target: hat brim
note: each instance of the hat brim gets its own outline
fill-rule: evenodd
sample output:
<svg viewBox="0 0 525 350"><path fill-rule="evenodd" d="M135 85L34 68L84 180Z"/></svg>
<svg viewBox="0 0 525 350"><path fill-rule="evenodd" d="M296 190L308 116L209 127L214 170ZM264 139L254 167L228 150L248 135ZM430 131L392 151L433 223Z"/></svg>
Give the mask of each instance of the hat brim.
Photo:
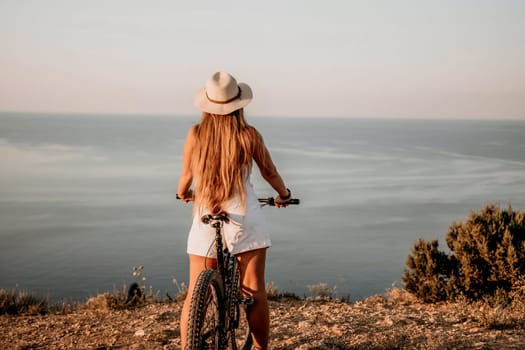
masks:
<svg viewBox="0 0 525 350"><path fill-rule="evenodd" d="M199 90L195 95L195 106L200 110L208 113L222 115L226 115L231 113L236 110L243 108L250 103L253 98L253 94L250 86L244 83L238 83L241 93L239 97L233 101L223 104L214 103L209 100L206 95L206 88L204 87Z"/></svg>

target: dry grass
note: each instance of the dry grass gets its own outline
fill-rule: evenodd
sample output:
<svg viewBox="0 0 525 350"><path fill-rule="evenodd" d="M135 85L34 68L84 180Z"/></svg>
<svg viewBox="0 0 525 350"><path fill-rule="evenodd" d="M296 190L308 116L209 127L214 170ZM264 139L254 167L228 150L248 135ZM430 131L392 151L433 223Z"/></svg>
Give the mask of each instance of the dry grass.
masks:
<svg viewBox="0 0 525 350"><path fill-rule="evenodd" d="M5 314L14 315L27 314L32 315L49 313L49 304L46 298L36 296L23 291L16 290L8 291L1 289L0 292L0 315Z"/></svg>

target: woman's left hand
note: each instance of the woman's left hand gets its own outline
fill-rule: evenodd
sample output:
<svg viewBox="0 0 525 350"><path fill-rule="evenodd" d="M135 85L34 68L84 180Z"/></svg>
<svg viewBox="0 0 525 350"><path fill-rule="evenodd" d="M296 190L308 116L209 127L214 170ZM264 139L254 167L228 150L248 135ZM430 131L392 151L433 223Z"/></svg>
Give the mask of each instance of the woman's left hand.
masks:
<svg viewBox="0 0 525 350"><path fill-rule="evenodd" d="M274 199L274 203L276 207L280 208L282 207L286 207L292 199L291 195L291 191L288 189L287 188L288 194L284 197L286 198L281 197L281 195L277 195Z"/></svg>

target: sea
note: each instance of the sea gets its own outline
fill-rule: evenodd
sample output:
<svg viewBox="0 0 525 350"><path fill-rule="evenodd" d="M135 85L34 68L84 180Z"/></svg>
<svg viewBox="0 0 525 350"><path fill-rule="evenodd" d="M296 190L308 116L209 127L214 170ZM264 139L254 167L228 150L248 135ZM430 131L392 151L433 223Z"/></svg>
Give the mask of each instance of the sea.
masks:
<svg viewBox="0 0 525 350"><path fill-rule="evenodd" d="M508 120L382 119L259 117L247 118L263 135L274 161L294 196L301 199L301 205L284 208L265 207L264 211L271 231L273 245L268 251L266 281L281 292L310 296L315 285L324 284L335 296L359 300L401 285L406 259L415 241L438 239L441 250L448 251L445 240L447 230L453 222L464 221L469 214L490 203L525 211L525 121ZM102 292L120 290L137 279L158 297L175 296L188 280L186 240L191 221L192 207L175 199L181 166L183 144L188 129L199 120L199 116L115 115L12 113L0 113L0 289L16 289L46 296L53 300L83 300ZM256 193L261 197L273 196L274 192L253 167L252 178ZM142 267L141 276L132 276L137 267Z"/></svg>

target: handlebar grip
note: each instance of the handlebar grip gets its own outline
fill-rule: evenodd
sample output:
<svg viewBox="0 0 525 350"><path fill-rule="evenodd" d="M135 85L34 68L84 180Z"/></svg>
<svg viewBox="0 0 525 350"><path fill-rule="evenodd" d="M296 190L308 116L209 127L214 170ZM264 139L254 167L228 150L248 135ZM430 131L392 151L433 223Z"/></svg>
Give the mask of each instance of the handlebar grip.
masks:
<svg viewBox="0 0 525 350"><path fill-rule="evenodd" d="M258 199L259 203L272 206L275 206L275 202L273 197L270 197L266 198L260 198ZM289 202L285 203L288 205L299 205L300 203L300 199L296 198L292 198Z"/></svg>

